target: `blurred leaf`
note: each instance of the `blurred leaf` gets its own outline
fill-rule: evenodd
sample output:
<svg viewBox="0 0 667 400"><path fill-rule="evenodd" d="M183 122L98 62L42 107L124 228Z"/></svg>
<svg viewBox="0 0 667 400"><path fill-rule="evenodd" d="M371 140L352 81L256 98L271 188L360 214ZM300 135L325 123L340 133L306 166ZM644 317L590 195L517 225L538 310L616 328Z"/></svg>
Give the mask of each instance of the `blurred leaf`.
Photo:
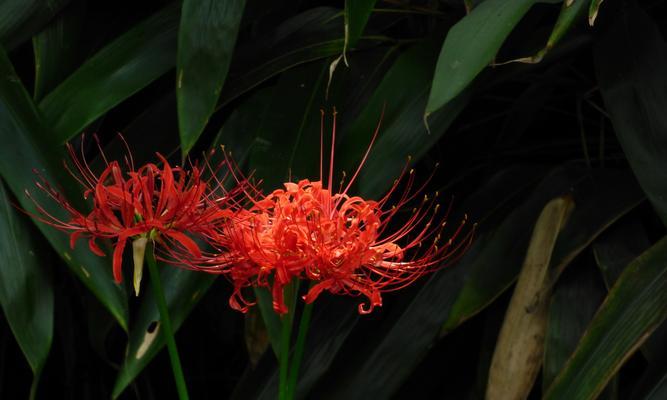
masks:
<svg viewBox="0 0 667 400"><path fill-rule="evenodd" d="M213 112L228 71L246 0L223 1L207 0L203 1L187 0L183 2L178 40L177 73L177 97L182 156L185 156L196 142Z"/></svg>
<svg viewBox="0 0 667 400"><path fill-rule="evenodd" d="M76 67L80 61L79 46L79 41L84 20L84 2L76 1L67 7L40 32L33 37L33 48L35 60L35 76L34 99L38 101L65 79Z"/></svg>
<svg viewBox="0 0 667 400"><path fill-rule="evenodd" d="M621 2L610 3L605 17L598 26L594 49L596 72L603 99L618 139L629 162L640 184L663 222L667 224L667 138L664 133L667 126L667 82L664 78L667 67L667 47L657 26L650 17L633 2Z"/></svg>
<svg viewBox="0 0 667 400"><path fill-rule="evenodd" d="M222 107L251 89L259 85L274 76L306 62L317 60L340 54L343 49L344 41L342 29L341 14L338 10L320 7L302 13L284 22L274 30L242 46L238 46L217 108ZM389 41L387 37L373 36L361 40L357 48L362 48Z"/></svg>
<svg viewBox="0 0 667 400"><path fill-rule="evenodd" d="M634 219L620 221L604 233L594 242L592 247L594 256L608 289L612 287L627 265L650 247L650 242L646 232L641 223Z"/></svg>
<svg viewBox="0 0 667 400"><path fill-rule="evenodd" d="M38 0L4 0L0 5L0 43L7 49L11 50L27 40L37 32L67 4L70 0L52 0L48 1Z"/></svg>
<svg viewBox="0 0 667 400"><path fill-rule="evenodd" d="M661 400L667 398L667 375L665 375L659 382L643 400Z"/></svg>
<svg viewBox="0 0 667 400"><path fill-rule="evenodd" d="M633 175L626 170L600 169L591 172L587 183L580 186L574 193L577 206L570 219L557 241L549 273L551 284L554 285L566 266L587 247L603 232L619 219L645 200L645 196ZM618 188L624 188L621 192L617 193Z"/></svg>
<svg viewBox="0 0 667 400"><path fill-rule="evenodd" d="M253 110L256 120L255 130L251 134L255 139L248 156L248 168L255 172L255 177L263 180L263 187L269 191L279 187L291 177L293 181L307 178L314 179L318 177L320 152L320 124L321 116L319 109L323 106L325 77L328 66L328 62L316 62L294 68L281 75L276 86L273 87L271 100L263 105L263 109ZM284 101L285 97L291 99L289 102Z"/></svg>
<svg viewBox="0 0 667 400"><path fill-rule="evenodd" d="M264 325L267 331L269 342L277 360L280 356L280 346L282 335L281 327L282 327L280 316L274 312L272 298L269 288L256 287L254 291L256 297L257 305L261 317L262 317Z"/></svg>
<svg viewBox="0 0 667 400"><path fill-rule="evenodd" d="M49 277L49 261L45 258L46 252L38 246L34 229L24 216L19 215L5 189L4 185L0 180L0 253L0 303L13 333L34 374L32 393L36 390L36 385L50 350L53 334L53 291Z"/></svg>
<svg viewBox="0 0 667 400"><path fill-rule="evenodd" d="M553 285L564 268L607 227L639 203L644 198L633 178L626 173L619 171L601 171L586 180L580 170L580 179L574 181L578 183L573 192L577 206L558 239L552 257L549 273L549 282ZM511 266L491 274L483 269L471 272L472 276L460 293L459 297L450 311L446 322L443 328L444 332L450 331L475 314L504 290L514 279L517 266ZM620 193L616 192L618 187L626 188Z"/></svg>
<svg viewBox="0 0 667 400"><path fill-rule="evenodd" d="M127 387L164 346L166 342L165 338L161 333L159 312L153 298L152 290L148 289L142 297L143 301L130 330L128 343L125 357L113 388L112 398L117 399ZM204 295L217 276L209 274L181 269L174 267L161 265L161 277L167 303L174 330L178 330L194 306ZM188 371L187 364L183 370Z"/></svg>
<svg viewBox="0 0 667 400"><path fill-rule="evenodd" d="M250 366L255 367L270 344L269 333L263 321L261 311L257 308L251 307L245 315L244 335Z"/></svg>
<svg viewBox="0 0 667 400"><path fill-rule="evenodd" d="M44 98L39 105L45 120L54 128L56 141L64 142L81 133L87 126L119 103L137 92L174 67L176 54L176 33L178 29L179 13L178 4L172 4L131 29L98 52Z"/></svg>
<svg viewBox="0 0 667 400"><path fill-rule="evenodd" d="M345 37L343 54L346 58L345 54L349 48L356 46L357 43L362 34L374 7L376 0L346 0L344 9Z"/></svg>
<svg viewBox="0 0 667 400"><path fill-rule="evenodd" d="M23 192L28 189L36 201L55 217L66 218L66 213L41 191L36 189L34 183L38 179L33 171L37 171L52 184L56 184L64 190L66 196L74 202L82 197L79 186L63 169L61 163L65 156L62 146L55 142L52 134L47 128L14 70L6 54L0 48L0 129L0 140L4 145L0 147L0 173L24 210L33 215L38 215L35 205ZM38 228L71 269L107 308L120 324L123 329L127 330L127 306L125 292L122 287L114 283L109 260L92 254L86 245L79 243L75 249L70 249L69 241L66 235L43 223L37 223Z"/></svg>
<svg viewBox="0 0 667 400"><path fill-rule="evenodd" d="M490 369L486 395L487 399L526 399L542 366L542 356L547 328L549 302L551 289L547 278L550 261L559 232L566 223L571 210L575 206L571 197L565 196L550 201L543 209L535 224L522 268L509 304L497 342Z"/></svg>
<svg viewBox="0 0 667 400"><path fill-rule="evenodd" d="M603 300L606 294L605 289L600 280L596 270L591 265L578 265L565 272L554 290L548 312L548 326L545 344L544 359L542 379L542 387L546 390L563 367L574 351L576 346Z"/></svg>
<svg viewBox="0 0 667 400"><path fill-rule="evenodd" d="M338 151L343 159L341 163L348 172L356 171L358 164L369 145L376 127L380 124L380 134L358 178L358 185L361 196L376 197L382 194L400 174L409 156L415 161L420 159L442 136L467 103L468 97L465 93L453 101L449 105L433 115L430 122L431 132L427 131L422 122L422 113L430 83L429 72L434 64L436 44L430 41L413 46L400 55L388 71L359 116L348 129ZM384 109L384 118L380 119Z"/></svg>
<svg viewBox="0 0 667 400"><path fill-rule="evenodd" d="M667 237L653 246L630 264L619 278L591 323L573 355L545 394L545 399L587 399L596 397L622 365L648 337L653 330L667 317Z"/></svg>
<svg viewBox="0 0 667 400"><path fill-rule="evenodd" d="M342 299L337 297L320 300L316 303L304 354L296 398L301 399L306 398L310 390L329 368L339 350L357 322L359 315L351 309L350 304ZM245 377L237 386L231 398L235 400L257 399L268 400L273 400L277 397L278 385L278 372L274 357L266 358L251 375Z"/></svg>
<svg viewBox="0 0 667 400"><path fill-rule="evenodd" d="M536 0L486 0L475 8L450 29L442 47L435 69L432 85L425 110L425 118L457 97L484 68L492 61L503 42L515 26Z"/></svg>

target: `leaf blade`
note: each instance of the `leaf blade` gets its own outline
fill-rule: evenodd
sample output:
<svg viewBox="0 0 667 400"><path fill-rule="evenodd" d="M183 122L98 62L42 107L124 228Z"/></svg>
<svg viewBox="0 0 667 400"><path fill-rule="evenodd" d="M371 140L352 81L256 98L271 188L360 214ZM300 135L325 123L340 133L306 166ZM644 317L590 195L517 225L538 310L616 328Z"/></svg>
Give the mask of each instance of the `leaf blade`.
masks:
<svg viewBox="0 0 667 400"><path fill-rule="evenodd" d="M53 336L53 321L54 299L52 286L48 274L43 268L50 263L38 261L40 250L32 228L25 217L21 216L13 206L4 185L1 181L0 184L0 302L11 329L37 380L49 354Z"/></svg>
<svg viewBox="0 0 667 400"><path fill-rule="evenodd" d="M52 126L57 140L62 143L82 132L87 126L119 103L143 88L175 66L176 46L176 34L178 29L179 11L177 5L172 4L147 19L119 37L97 53L39 102L39 107L45 120Z"/></svg>
<svg viewBox="0 0 667 400"><path fill-rule="evenodd" d="M177 68L177 99L182 155L186 155L195 143L213 112L228 71L246 0L239 0L220 2L212 0L200 1L187 0L183 2L178 39Z"/></svg>
<svg viewBox="0 0 667 400"><path fill-rule="evenodd" d="M487 0L473 9L470 13L453 26L448 33L441 50L433 77L433 82L425 109L425 115L428 116L448 103L464 90L475 77L480 72L491 62L505 39L514 27L533 4L535 0L519 0L515 1L495 0Z"/></svg>
<svg viewBox="0 0 667 400"><path fill-rule="evenodd" d="M37 169L44 178L63 187L68 198L81 198L81 193L73 178L64 172L60 164L64 158L64 149L52 140L53 136L44 124L35 106L15 72L5 52L0 49L0 71L2 75L0 82L0 139L5 145L0 147L0 173L24 210L33 215L39 215L34 203L25 196L25 189L33 188L36 177L33 171ZM128 323L126 298L124 290L113 282L109 263L91 253L86 247L81 245L71 250L66 235L45 224L38 223L37 226L59 255L71 269L107 308L123 329L127 330ZM31 195L52 215L64 218L64 212L54 204L52 200L38 190Z"/></svg>
<svg viewBox="0 0 667 400"><path fill-rule="evenodd" d="M630 264L619 278L588 328L573 355L545 395L545 399L584 399L593 398L600 393L621 366L648 337L653 330L667 318L667 245L667 238L663 238Z"/></svg>

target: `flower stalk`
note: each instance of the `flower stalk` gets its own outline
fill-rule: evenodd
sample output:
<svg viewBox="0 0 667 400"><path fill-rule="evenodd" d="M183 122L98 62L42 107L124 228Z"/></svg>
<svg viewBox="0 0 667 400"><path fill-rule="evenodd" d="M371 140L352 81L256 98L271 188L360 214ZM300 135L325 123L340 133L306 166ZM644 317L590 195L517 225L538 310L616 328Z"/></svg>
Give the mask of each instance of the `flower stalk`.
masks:
<svg viewBox="0 0 667 400"><path fill-rule="evenodd" d="M294 317L296 313L296 300L298 292L299 280L294 279L284 288L287 306L289 311L281 316L282 329L280 349L279 372L279 400L293 400L295 396L301 362L304 354L304 350L312 312L313 304L305 304L299 320L299 325L295 346L290 358L291 339L294 323Z"/></svg>
<svg viewBox="0 0 667 400"><path fill-rule="evenodd" d="M160 315L161 325L166 341L171 364L172 370L176 385L178 394L180 400L188 400L189 398L186 384L175 340L172 326L164 293L162 286L154 252L154 244L148 246L146 253L146 260L148 267L153 291Z"/></svg>

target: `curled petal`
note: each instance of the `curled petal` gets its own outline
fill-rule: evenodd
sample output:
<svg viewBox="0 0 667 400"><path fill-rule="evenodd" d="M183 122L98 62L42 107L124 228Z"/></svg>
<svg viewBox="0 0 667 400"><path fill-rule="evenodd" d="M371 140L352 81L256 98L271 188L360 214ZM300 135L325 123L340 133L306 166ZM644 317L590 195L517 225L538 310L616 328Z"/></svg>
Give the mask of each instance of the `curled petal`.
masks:
<svg viewBox="0 0 667 400"><path fill-rule="evenodd" d="M122 259L124 248L128 237L119 237L118 241L115 246L113 254L113 273L114 279L116 283L122 283Z"/></svg>
<svg viewBox="0 0 667 400"><path fill-rule="evenodd" d="M105 256L105 254L100 248L95 241L95 237L91 237L88 242L90 250L95 254L99 256Z"/></svg>

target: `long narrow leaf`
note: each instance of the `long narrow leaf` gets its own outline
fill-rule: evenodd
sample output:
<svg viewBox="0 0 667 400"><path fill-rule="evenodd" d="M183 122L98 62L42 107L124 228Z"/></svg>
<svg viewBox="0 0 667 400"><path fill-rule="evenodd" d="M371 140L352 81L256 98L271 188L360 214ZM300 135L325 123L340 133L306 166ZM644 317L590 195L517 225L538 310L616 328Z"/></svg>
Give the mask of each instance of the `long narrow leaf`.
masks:
<svg viewBox="0 0 667 400"><path fill-rule="evenodd" d="M617 137L635 175L663 222L667 224L667 138L664 132L667 125L667 83L664 77L664 72L667 68L667 46L656 23L633 2L618 1L610 4L606 16L600 23L594 49L596 71L603 99L610 116Z"/></svg>
<svg viewBox="0 0 667 400"><path fill-rule="evenodd" d="M62 163L65 156L64 149L55 142L52 133L46 126L31 99L15 73L6 54L0 48L0 139L4 145L0 147L0 173L24 210L34 215L38 215L35 204L25 196L25 190L30 190L34 198L50 213L56 217L67 219L66 213L41 191L36 189L34 183L37 179L36 171L51 183L63 188L67 196L73 201L82 197L80 189L73 178L63 171ZM109 261L92 254L86 245L79 244L72 250L66 235L43 223L37 223L38 227L54 248L72 270L106 307L125 330L128 326L126 297L123 289L114 283Z"/></svg>
<svg viewBox="0 0 667 400"><path fill-rule="evenodd" d="M425 108L425 115L428 116L452 100L467 87L470 83L493 59L505 39L535 1L533 0L487 0L476 7L466 16L450 29L442 47L435 70L433 82L427 104Z"/></svg>
<svg viewBox="0 0 667 400"><path fill-rule="evenodd" d="M10 50L27 40L37 32L67 4L70 0L54 0L50 1L32 0L6 0L0 3L0 43L6 48Z"/></svg>
<svg viewBox="0 0 667 400"><path fill-rule="evenodd" d="M183 3L178 40L177 77L177 97L182 155L186 155L192 147L203 130L209 118L213 112L228 71L246 0L238 0L221 2L213 0L200 1L196 0L187 0Z"/></svg>
<svg viewBox="0 0 667 400"><path fill-rule="evenodd" d="M619 278L602 306L589 326L585 335L579 343L575 352L549 389L545 395L545 399L590 399L599 394L625 361L629 358L659 324L667 318L667 237L653 246L630 264Z"/></svg>
<svg viewBox="0 0 667 400"><path fill-rule="evenodd" d="M79 134L90 124L119 103L143 88L175 66L176 56L176 36L179 18L179 9L176 4L172 4L122 35L97 53L43 99L39 105L45 119L53 128L57 141L64 142Z"/></svg>
<svg viewBox="0 0 667 400"><path fill-rule="evenodd" d="M50 351L53 334L53 291L49 277L49 263L47 254L39 245L34 230L25 216L21 216L11 203L11 199L5 189L4 184L0 181L0 301L5 317L11 328L14 335L34 374L33 390Z"/></svg>

